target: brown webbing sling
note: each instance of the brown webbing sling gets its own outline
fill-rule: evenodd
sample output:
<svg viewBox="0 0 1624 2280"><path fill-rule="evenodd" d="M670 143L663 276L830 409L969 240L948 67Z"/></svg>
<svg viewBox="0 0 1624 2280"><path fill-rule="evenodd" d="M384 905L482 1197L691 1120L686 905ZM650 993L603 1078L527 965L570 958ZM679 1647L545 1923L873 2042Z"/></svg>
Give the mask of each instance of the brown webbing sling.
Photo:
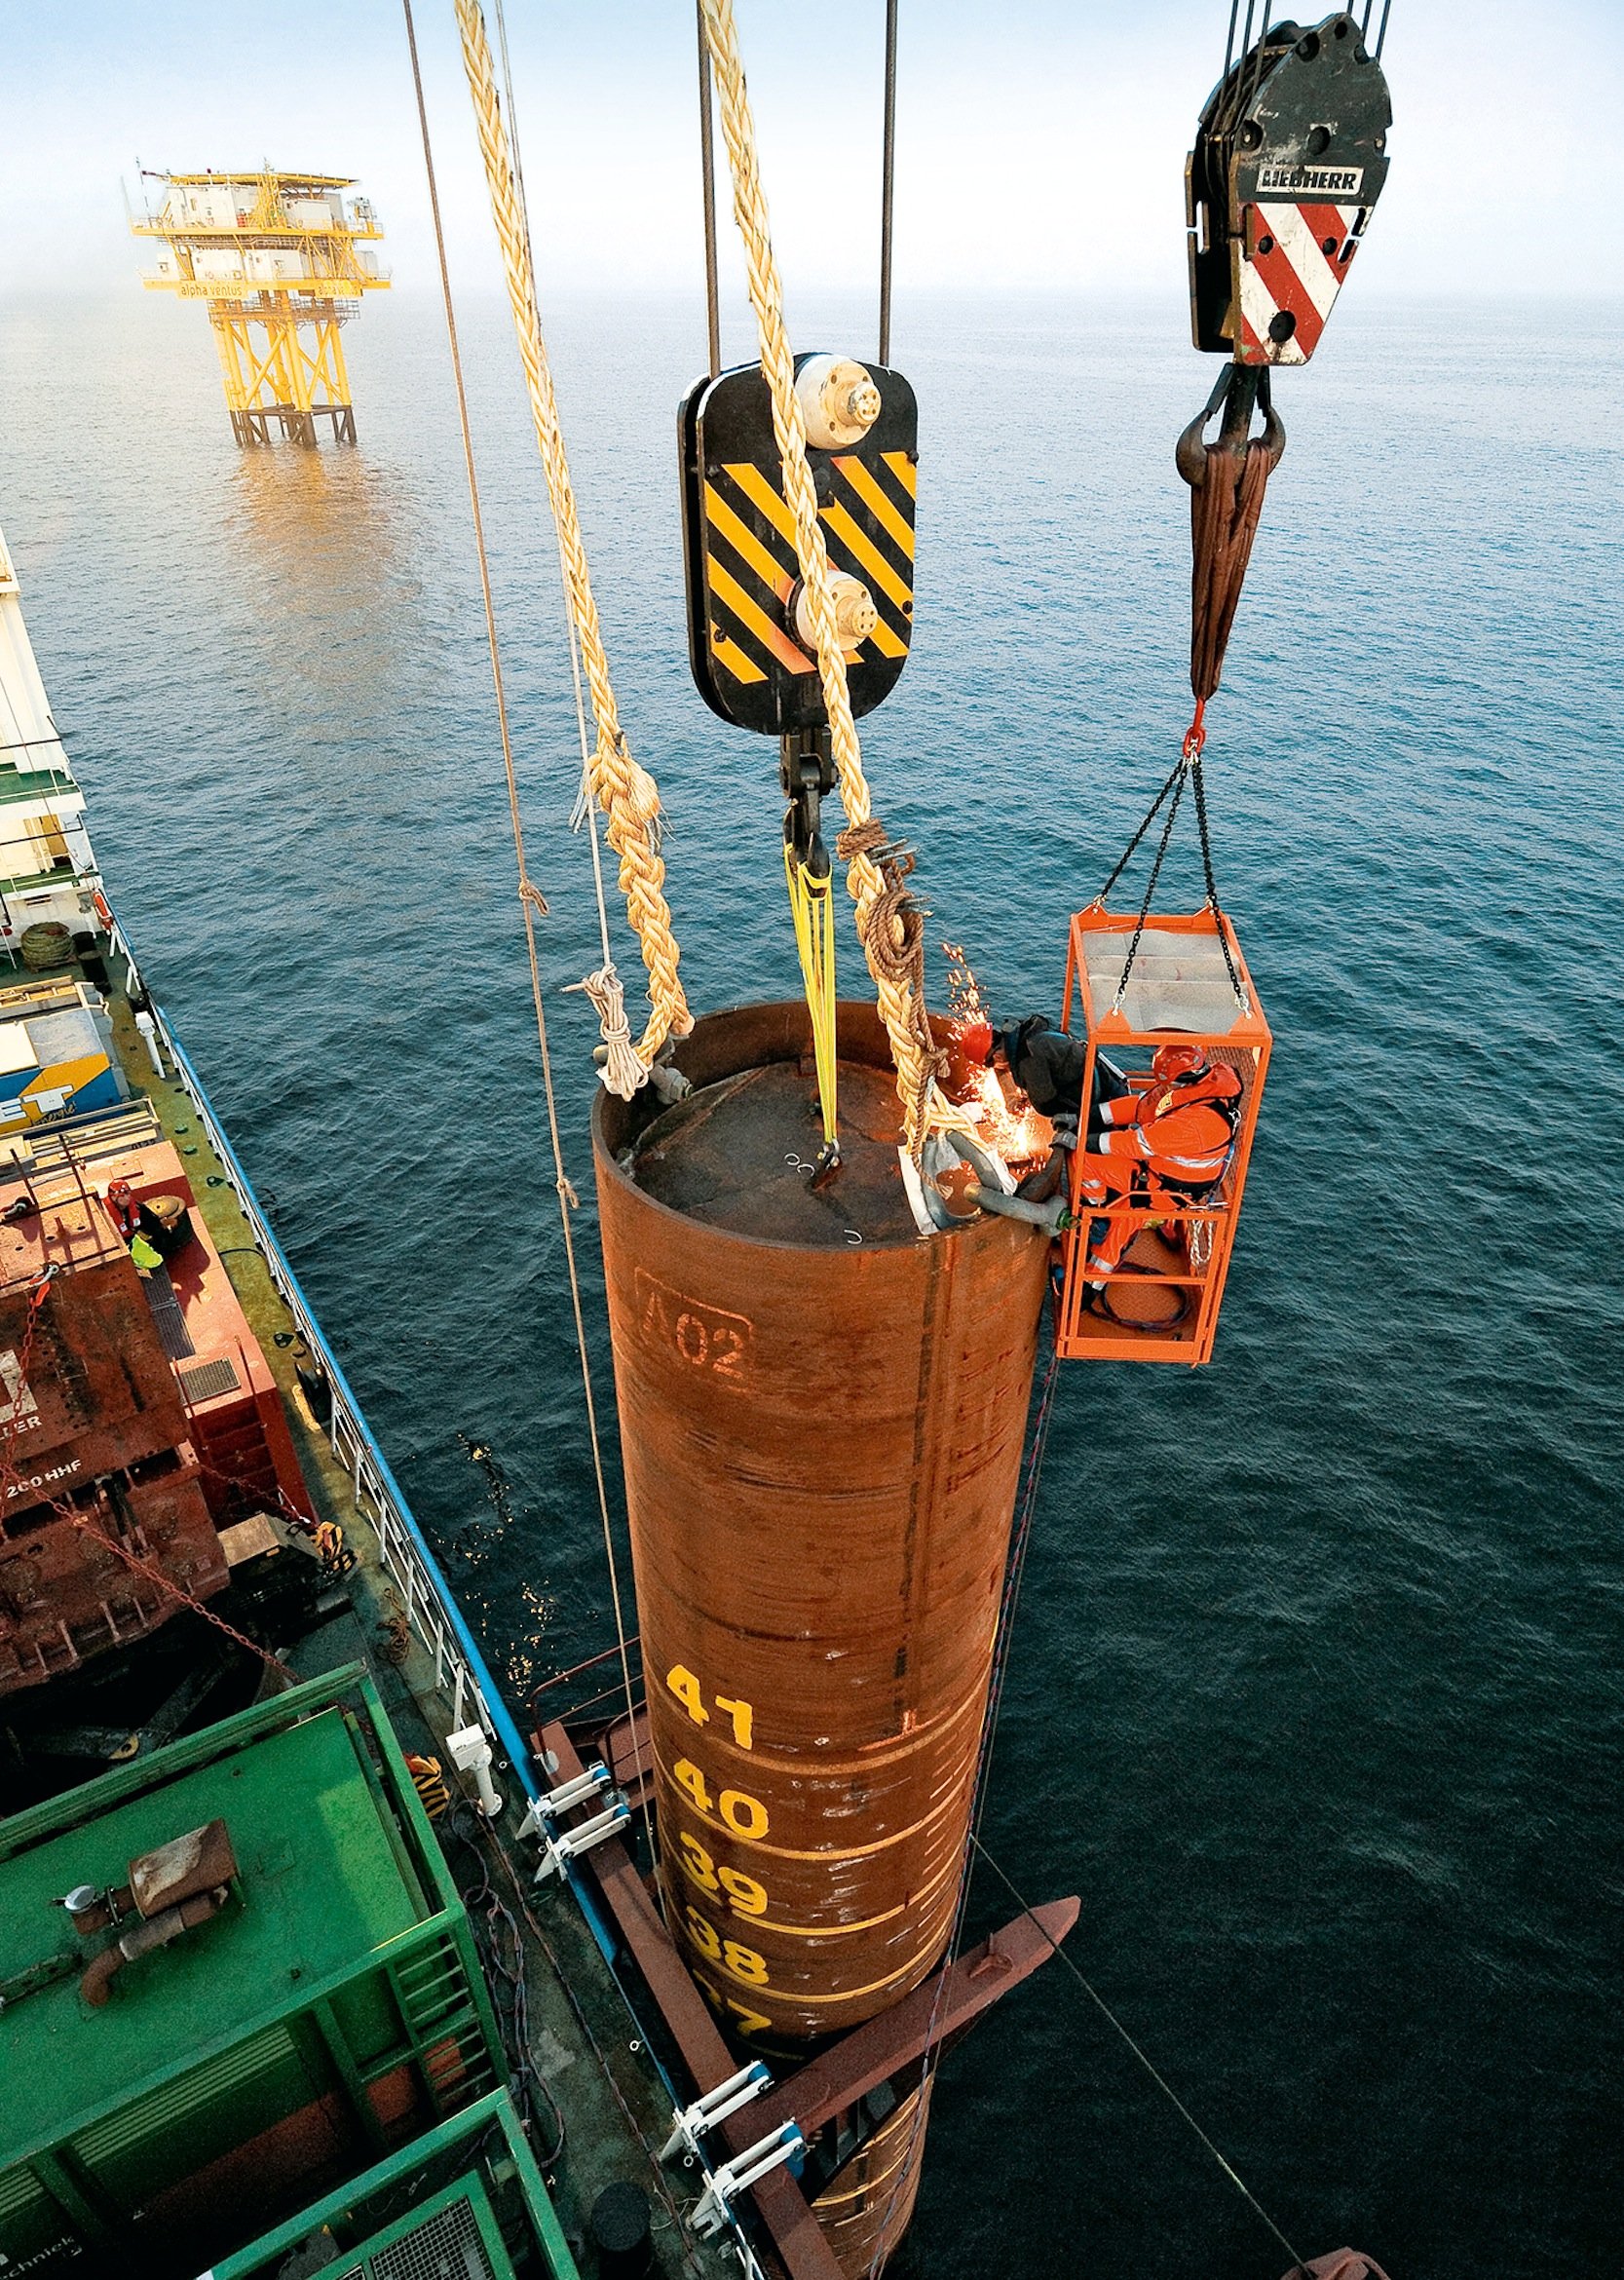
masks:
<svg viewBox="0 0 1624 2280"><path fill-rule="evenodd" d="M1226 370L1203 410L1181 435L1175 453L1178 469L1191 489L1192 566L1190 680L1197 706L1195 731L1200 731L1205 702L1216 692L1270 475L1284 452L1285 433L1270 402L1266 370L1233 365ZM1204 442L1201 431L1222 403L1225 415L1217 440ZM1262 435L1248 435L1254 404L1265 413Z"/></svg>

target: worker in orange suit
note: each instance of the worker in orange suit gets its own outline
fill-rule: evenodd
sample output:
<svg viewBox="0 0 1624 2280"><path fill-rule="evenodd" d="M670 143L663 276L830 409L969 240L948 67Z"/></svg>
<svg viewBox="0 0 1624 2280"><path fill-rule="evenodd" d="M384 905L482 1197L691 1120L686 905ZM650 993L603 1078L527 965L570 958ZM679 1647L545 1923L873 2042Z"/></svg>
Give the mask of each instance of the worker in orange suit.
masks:
<svg viewBox="0 0 1624 2280"><path fill-rule="evenodd" d="M1097 1212L1140 1198L1146 1210L1095 1222L1090 1232L1089 1267L1099 1271L1091 1285L1099 1290L1137 1234L1155 1214L1155 1205L1176 1209L1211 1193L1226 1172L1233 1143L1241 1094L1240 1078L1227 1064L1209 1061L1204 1045L1191 1043L1164 1045L1153 1054L1151 1084L1138 1092L1107 1071L1089 1122L1087 1150L1081 1160L1080 1195Z"/></svg>

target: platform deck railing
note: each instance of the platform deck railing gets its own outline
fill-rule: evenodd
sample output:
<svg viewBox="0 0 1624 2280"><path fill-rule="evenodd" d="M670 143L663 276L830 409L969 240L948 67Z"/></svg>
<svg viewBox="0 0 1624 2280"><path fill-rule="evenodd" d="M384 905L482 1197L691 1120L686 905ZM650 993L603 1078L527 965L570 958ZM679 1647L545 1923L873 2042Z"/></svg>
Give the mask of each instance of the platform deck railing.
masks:
<svg viewBox="0 0 1624 2280"><path fill-rule="evenodd" d="M411 1510L378 1444L170 1020L154 1006L158 1033L252 1232L275 1286L321 1370L331 1398L326 1432L334 1460L349 1473L357 1505L376 1528L385 1568L400 1596L408 1624L433 1660L435 1685L453 1705L453 1730L473 1718L523 1788L528 1802L538 1794L538 1781L527 1747Z"/></svg>

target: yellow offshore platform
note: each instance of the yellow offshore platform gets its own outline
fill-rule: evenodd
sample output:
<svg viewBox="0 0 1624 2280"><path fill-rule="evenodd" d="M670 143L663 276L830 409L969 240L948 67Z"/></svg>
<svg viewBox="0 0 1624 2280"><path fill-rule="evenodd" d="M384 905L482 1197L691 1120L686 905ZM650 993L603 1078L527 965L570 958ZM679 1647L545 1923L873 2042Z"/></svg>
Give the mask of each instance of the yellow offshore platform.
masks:
<svg viewBox="0 0 1624 2280"><path fill-rule="evenodd" d="M160 210L131 216L133 234L166 241L155 269L142 279L147 287L208 301L234 432L240 444L270 443L274 423L288 439L314 446L319 420L328 419L335 441L355 441L354 413L340 332L365 293L390 285L366 243L383 237L369 200L343 196L355 179L266 169L249 171L149 174L167 187Z"/></svg>

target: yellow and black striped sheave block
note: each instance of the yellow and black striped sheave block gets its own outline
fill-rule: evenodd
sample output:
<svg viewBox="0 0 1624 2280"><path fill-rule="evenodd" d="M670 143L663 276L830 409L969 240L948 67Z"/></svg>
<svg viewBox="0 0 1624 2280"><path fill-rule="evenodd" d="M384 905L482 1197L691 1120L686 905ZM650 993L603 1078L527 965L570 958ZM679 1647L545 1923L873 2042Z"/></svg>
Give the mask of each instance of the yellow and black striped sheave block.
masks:
<svg viewBox="0 0 1624 2280"><path fill-rule="evenodd" d="M778 736L820 725L826 719L814 657L794 627L794 603L800 587L793 519L785 501L767 383L755 363L697 383L679 412L690 655L695 681L711 709L735 725ZM881 396L881 413L857 444L838 450L808 449L831 568L862 581L879 612L874 633L845 653L851 708L858 717L874 709L895 685L907 657L912 632L918 415L913 390L899 372L866 364Z"/></svg>

